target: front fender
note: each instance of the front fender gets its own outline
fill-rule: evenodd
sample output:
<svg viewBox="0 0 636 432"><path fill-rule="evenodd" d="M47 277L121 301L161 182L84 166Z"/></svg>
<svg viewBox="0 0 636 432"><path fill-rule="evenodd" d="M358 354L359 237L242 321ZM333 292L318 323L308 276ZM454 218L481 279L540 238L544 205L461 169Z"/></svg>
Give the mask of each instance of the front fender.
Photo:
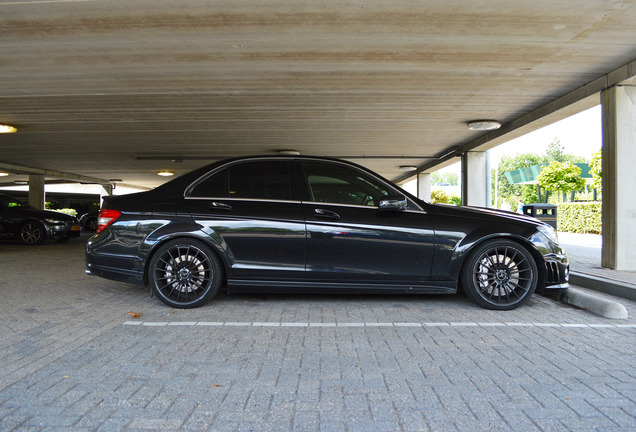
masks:
<svg viewBox="0 0 636 432"><path fill-rule="evenodd" d="M532 234L532 228L523 226L507 225L505 231L498 224L491 224L485 225L476 221L467 221L462 231L455 229L443 229L451 226L436 228L435 256L432 274L432 279L458 282L463 263L469 254L479 245L486 241L494 239L510 239L518 242L528 248L535 257L542 256L536 248L528 239ZM467 226L470 222L474 222L473 226ZM439 225L444 225L442 220Z"/></svg>

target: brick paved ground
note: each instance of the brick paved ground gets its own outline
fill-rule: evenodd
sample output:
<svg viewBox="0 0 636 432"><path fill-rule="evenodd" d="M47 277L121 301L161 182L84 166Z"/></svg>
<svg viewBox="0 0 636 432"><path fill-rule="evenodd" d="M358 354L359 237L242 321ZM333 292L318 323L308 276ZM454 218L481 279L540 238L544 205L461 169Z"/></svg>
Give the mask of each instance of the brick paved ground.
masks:
<svg viewBox="0 0 636 432"><path fill-rule="evenodd" d="M176 311L163 305L144 288L83 275L83 238L64 244L46 244L35 248L0 242L0 431L108 431L112 430L261 431L632 431L636 429L636 319L613 321L536 296L526 306L511 312L494 312L477 308L461 296L368 296L220 296L202 309ZM632 313L636 304L622 301ZM141 312L141 318L132 318L128 312Z"/></svg>

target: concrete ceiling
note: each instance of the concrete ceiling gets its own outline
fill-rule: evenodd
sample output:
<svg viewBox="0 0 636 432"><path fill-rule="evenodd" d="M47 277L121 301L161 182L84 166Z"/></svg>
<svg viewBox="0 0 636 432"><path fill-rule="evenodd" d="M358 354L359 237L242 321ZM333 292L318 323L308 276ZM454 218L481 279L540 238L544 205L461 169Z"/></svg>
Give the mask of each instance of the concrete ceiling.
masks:
<svg viewBox="0 0 636 432"><path fill-rule="evenodd" d="M129 184L155 186L165 181L155 173L166 168L180 174L222 157L255 154L271 154L280 149L295 149L304 154L339 156L420 156L416 158L353 159L395 180L403 177L399 165L430 165L450 149L470 145L484 133L468 130L465 122L476 119L496 119L510 126L537 110L636 59L636 2L589 0L459 0L365 0L361 1L223 0L105 0L0 1L0 122L18 126L18 133L0 135L0 166L14 165L107 179L118 178Z"/></svg>

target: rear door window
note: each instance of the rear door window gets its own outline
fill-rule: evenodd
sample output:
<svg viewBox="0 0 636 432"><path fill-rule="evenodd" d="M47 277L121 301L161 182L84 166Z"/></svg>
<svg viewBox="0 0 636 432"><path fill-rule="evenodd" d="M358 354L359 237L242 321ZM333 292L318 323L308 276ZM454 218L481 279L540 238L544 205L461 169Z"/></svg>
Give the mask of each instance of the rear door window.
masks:
<svg viewBox="0 0 636 432"><path fill-rule="evenodd" d="M190 197L218 198L254 199L265 200L291 200L291 192L289 172L289 164L285 161L251 161L232 165L217 172L202 181L193 188Z"/></svg>

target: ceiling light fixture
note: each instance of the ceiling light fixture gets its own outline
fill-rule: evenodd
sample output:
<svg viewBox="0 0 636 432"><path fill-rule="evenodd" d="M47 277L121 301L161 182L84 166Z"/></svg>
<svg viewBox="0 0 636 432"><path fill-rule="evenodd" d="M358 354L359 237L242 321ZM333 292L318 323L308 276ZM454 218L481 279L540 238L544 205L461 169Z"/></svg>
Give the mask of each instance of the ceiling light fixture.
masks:
<svg viewBox="0 0 636 432"><path fill-rule="evenodd" d="M7 172L0 171L0 177L4 177L9 175L9 173Z"/></svg>
<svg viewBox="0 0 636 432"><path fill-rule="evenodd" d="M159 171L157 174L157 175L166 177L173 176L174 174L174 172L168 171Z"/></svg>
<svg viewBox="0 0 636 432"><path fill-rule="evenodd" d="M467 127L472 130L482 131L495 130L501 128L501 123L495 120L475 120L467 123Z"/></svg>
<svg viewBox="0 0 636 432"><path fill-rule="evenodd" d="M13 126L5 124L0 124L0 133L13 133L17 132L17 128Z"/></svg>
<svg viewBox="0 0 636 432"><path fill-rule="evenodd" d="M405 172L409 172L417 170L417 167L415 166L410 166L404 165L399 167L399 170Z"/></svg>
<svg viewBox="0 0 636 432"><path fill-rule="evenodd" d="M296 156L300 155L300 152L298 150L288 149L284 149L282 150L277 150L277 154L287 156Z"/></svg>
<svg viewBox="0 0 636 432"><path fill-rule="evenodd" d="M28 185L28 181L24 180L17 180L13 182L15 183L13 184L18 185Z"/></svg>

